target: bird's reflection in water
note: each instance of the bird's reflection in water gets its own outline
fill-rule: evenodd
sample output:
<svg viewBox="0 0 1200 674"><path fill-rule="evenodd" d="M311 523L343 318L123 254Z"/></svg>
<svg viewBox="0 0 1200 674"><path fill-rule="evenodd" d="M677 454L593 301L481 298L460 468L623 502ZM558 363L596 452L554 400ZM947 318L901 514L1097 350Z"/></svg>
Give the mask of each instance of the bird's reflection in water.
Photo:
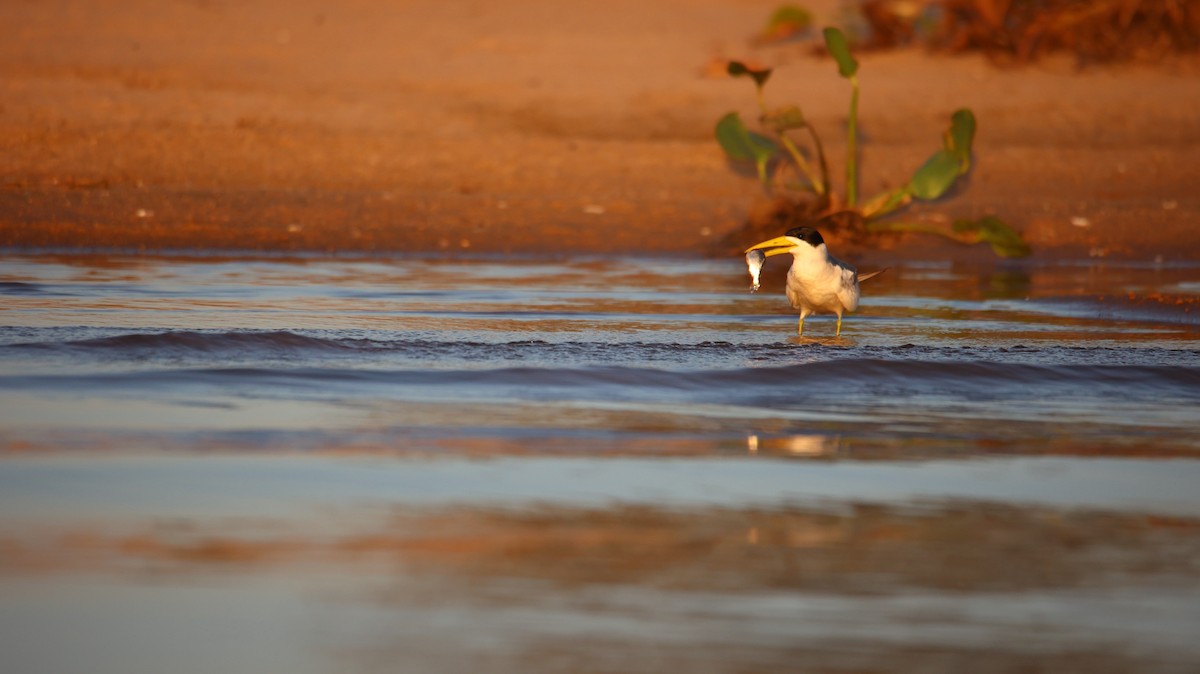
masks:
<svg viewBox="0 0 1200 674"><path fill-rule="evenodd" d="M813 434L800 434L777 437L761 437L756 434L749 434L747 438L747 454L754 454L760 453L801 457L830 457L835 456L839 453L841 446L841 436L829 436Z"/></svg>

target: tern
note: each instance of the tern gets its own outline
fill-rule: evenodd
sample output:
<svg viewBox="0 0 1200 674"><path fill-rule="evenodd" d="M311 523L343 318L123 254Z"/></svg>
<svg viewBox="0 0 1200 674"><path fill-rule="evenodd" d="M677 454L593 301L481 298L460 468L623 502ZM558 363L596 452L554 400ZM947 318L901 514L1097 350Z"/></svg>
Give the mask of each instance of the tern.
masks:
<svg viewBox="0 0 1200 674"><path fill-rule="evenodd" d="M859 276L855 267L831 256L819 230L805 226L791 229L785 235L759 243L746 250L747 265L753 281L752 291L758 288L758 273L766 257L786 253L793 255L793 262L787 275L786 294L793 308L799 311L798 334L802 336L805 317L817 313L833 313L837 315L836 336L840 337L843 313L855 311L859 303L860 293L859 283L882 273L885 269Z"/></svg>

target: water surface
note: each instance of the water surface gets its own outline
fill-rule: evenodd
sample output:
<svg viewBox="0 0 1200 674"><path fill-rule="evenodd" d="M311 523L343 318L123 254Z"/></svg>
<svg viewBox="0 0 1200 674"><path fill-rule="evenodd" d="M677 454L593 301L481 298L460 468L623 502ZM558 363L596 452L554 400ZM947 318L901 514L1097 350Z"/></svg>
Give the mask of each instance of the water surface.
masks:
<svg viewBox="0 0 1200 674"><path fill-rule="evenodd" d="M751 295L741 261L669 259L500 260L12 256L0 263L0 630L4 671L395 671L454 671L485 666L491 671L775 671L803 662L812 671L1193 671L1200 663L1192 635L1200 628L1200 414L1200 268L1096 264L975 268L941 263L901 264L865 285L862 305L833 339L833 317L809 318L803 340L782 295L782 266L769 265L761 292Z"/></svg>

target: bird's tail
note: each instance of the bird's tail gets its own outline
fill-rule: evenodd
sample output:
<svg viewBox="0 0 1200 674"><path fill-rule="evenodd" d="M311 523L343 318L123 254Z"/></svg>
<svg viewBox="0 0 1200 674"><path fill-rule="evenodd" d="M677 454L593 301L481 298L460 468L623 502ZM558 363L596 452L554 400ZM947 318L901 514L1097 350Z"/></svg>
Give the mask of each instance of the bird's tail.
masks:
<svg viewBox="0 0 1200 674"><path fill-rule="evenodd" d="M886 266L885 268L865 274L857 276L859 282L865 281L885 272L891 268Z"/></svg>

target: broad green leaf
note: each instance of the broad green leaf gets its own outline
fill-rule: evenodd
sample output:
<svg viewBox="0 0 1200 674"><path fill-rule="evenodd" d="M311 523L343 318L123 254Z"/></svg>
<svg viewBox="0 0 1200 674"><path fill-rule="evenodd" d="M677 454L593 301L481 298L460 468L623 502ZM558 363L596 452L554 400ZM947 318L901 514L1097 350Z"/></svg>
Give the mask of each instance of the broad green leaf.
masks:
<svg viewBox="0 0 1200 674"><path fill-rule="evenodd" d="M954 183L958 176L966 173L970 167L971 155L976 123L974 115L969 109L958 109L952 116L950 127L943 136L943 148L930 157L915 173L908 186L908 191L917 198L928 200L937 199Z"/></svg>
<svg viewBox="0 0 1200 674"><path fill-rule="evenodd" d="M782 5L775 10L768 20L763 32L763 37L770 40L785 39L805 31L812 25L812 14L805 9L796 5Z"/></svg>
<svg viewBox="0 0 1200 674"><path fill-rule="evenodd" d="M960 174L961 164L959 157L950 151L944 149L938 151L927 160L915 173L908 186L908 191L917 198L925 200L937 199L952 185Z"/></svg>
<svg viewBox="0 0 1200 674"><path fill-rule="evenodd" d="M730 61L727 66L727 73L733 77L746 76L751 77L759 88L763 87L772 73L772 69L755 70L738 61Z"/></svg>
<svg viewBox="0 0 1200 674"><path fill-rule="evenodd" d="M741 161L755 161L760 181L767 182L767 165L780 151L780 146L771 139L748 130L736 112L731 112L720 119L716 126L715 132L718 143L731 159Z"/></svg>
<svg viewBox="0 0 1200 674"><path fill-rule="evenodd" d="M828 50L838 64L839 74L844 78L848 79L856 75L858 63L851 54L847 40L844 34L835 27L826 27L823 32L826 45Z"/></svg>
<svg viewBox="0 0 1200 674"><path fill-rule="evenodd" d="M1025 257L1031 253L1031 248L1024 240L1021 235L995 216L986 216L978 220L958 219L953 224L954 232L974 234L978 237L980 241L988 243L996 254L1002 257Z"/></svg>
<svg viewBox="0 0 1200 674"><path fill-rule="evenodd" d="M716 126L716 136L720 145L731 158L737 160L755 160L762 155L772 156L780 150L779 146L771 139L751 131L746 127L737 112L731 112L720 119Z"/></svg>
<svg viewBox="0 0 1200 674"><path fill-rule="evenodd" d="M807 124L803 113L799 107L795 106L788 106L771 111L765 115L762 120L764 124L776 132L781 133L787 130L804 128Z"/></svg>
<svg viewBox="0 0 1200 674"><path fill-rule="evenodd" d="M973 142L976 126L975 116L970 109L959 109L952 115L951 126L944 136L944 146L946 150L954 154L959 159L961 166L961 172L965 172L969 169Z"/></svg>

